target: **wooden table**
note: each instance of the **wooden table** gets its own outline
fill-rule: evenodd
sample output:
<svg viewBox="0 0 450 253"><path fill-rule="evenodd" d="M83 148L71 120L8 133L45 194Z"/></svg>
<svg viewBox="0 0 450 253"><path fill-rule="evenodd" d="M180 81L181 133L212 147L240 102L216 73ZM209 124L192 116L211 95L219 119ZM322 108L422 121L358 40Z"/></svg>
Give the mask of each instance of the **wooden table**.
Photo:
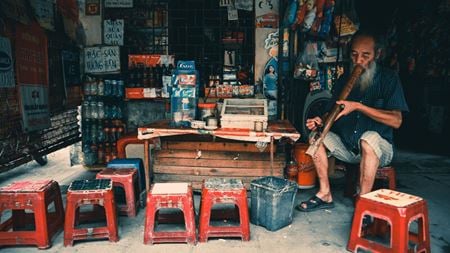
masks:
<svg viewBox="0 0 450 253"><path fill-rule="evenodd" d="M255 142L270 143L270 167L272 170L274 151L274 141L284 138L291 142L297 141L300 137L300 135L290 122L285 120L281 121L270 121L266 130L262 132L258 132L246 129L220 128L213 130L198 129L174 127L170 126L170 121L166 120L159 121L146 126L138 128L138 140L144 140L144 161L146 185L146 189L148 192L150 185L150 165L149 144L153 143L153 139L162 137L193 134L202 135L210 135L222 138L227 139L251 142Z"/></svg>

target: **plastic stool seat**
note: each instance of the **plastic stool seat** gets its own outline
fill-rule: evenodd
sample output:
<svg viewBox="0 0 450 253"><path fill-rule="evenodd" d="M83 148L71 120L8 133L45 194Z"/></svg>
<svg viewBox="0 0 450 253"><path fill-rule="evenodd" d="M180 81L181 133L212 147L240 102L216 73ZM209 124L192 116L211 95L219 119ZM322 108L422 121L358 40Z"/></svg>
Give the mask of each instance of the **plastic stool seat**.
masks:
<svg viewBox="0 0 450 253"><path fill-rule="evenodd" d="M77 180L72 182L68 188L64 229L64 246L72 246L74 240L81 240L99 238L107 238L111 241L114 242L118 241L118 233L117 216L113 190L112 191L113 184L110 179L95 179L91 180ZM81 214L79 208L84 205L98 205L104 207L107 226L105 227L79 228L75 228L75 224L78 224ZM83 213L87 220L91 220L100 216L94 207L94 211Z"/></svg>
<svg viewBox="0 0 450 253"><path fill-rule="evenodd" d="M135 217L137 212L138 205L136 204L138 200L138 181L137 170L132 168L128 169L121 169L119 170L115 169L107 168L96 174L96 179L111 179L113 183L113 187L122 187L125 192L125 197L126 205L117 205L119 214L126 215L129 217Z"/></svg>
<svg viewBox="0 0 450 253"><path fill-rule="evenodd" d="M250 237L249 215L248 208L247 195L246 190L241 180L237 179L213 178L203 181L201 201L199 224L199 242L206 242L209 237L241 237L243 241L248 241ZM238 207L240 221L238 226L211 226L210 224L212 209L214 205L219 203L224 203L233 204Z"/></svg>
<svg viewBox="0 0 450 253"><path fill-rule="evenodd" d="M153 185L152 190L152 195L169 194L184 194L188 193L189 188L189 184L187 183L157 183Z"/></svg>
<svg viewBox="0 0 450 253"><path fill-rule="evenodd" d="M147 195L147 205L144 232L144 244L151 244L163 242L185 242L195 244L196 242L196 236L195 215L193 199L193 194L191 185L187 183L155 183L151 188ZM180 209L183 213L185 225L185 231L155 231L155 225L158 211L162 209L169 209L171 208Z"/></svg>
<svg viewBox="0 0 450 253"><path fill-rule="evenodd" d="M40 249L44 249L51 246L51 238L63 227L64 219L64 210L59 186L57 182L52 180L42 180L38 181L24 181L16 182L0 188L0 217L5 210L12 210L12 217L0 223L0 246L9 245L36 245ZM20 229L29 225L35 225L34 231ZM48 207L53 201L56 212L49 212ZM25 210L30 210L34 213L26 213Z"/></svg>
<svg viewBox="0 0 450 253"><path fill-rule="evenodd" d="M354 252L360 248L374 252L410 252L409 243L411 241L416 244L414 252L430 252L430 242L428 212L426 202L422 198L404 193L386 189L381 189L360 196L356 204L351 231L347 249ZM381 220L386 221L390 226L390 245L386 246L363 237L364 232L363 225L363 220L366 215L376 218L375 221ZM411 232L408 225L417 220L418 224L418 229L417 233ZM377 227L376 221L373 225Z"/></svg>

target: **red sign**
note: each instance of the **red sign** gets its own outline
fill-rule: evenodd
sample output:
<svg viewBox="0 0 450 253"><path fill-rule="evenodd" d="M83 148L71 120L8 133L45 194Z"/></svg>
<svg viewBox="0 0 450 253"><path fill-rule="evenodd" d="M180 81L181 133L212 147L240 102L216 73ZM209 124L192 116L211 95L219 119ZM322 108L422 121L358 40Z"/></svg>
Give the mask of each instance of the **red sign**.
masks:
<svg viewBox="0 0 450 253"><path fill-rule="evenodd" d="M47 48L48 48L46 35L44 31L37 22L33 22L32 24L28 25L17 24L16 29L15 53L16 57L16 68L17 82L20 84L25 84L43 86L48 86L48 55Z"/></svg>
<svg viewBox="0 0 450 253"><path fill-rule="evenodd" d="M174 56L172 55L157 55L143 54L141 55L128 55L128 63L129 67L132 67L141 64L147 67L154 67L159 64L168 66L170 64L174 65Z"/></svg>

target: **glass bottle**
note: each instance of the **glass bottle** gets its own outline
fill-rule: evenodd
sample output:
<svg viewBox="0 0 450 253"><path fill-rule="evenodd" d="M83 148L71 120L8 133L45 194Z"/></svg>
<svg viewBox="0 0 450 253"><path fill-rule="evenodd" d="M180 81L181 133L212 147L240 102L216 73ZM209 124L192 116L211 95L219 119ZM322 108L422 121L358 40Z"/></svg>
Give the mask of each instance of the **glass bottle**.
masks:
<svg viewBox="0 0 450 253"><path fill-rule="evenodd" d="M105 155L105 163L109 163L107 162L111 161L111 148L110 143L106 142L108 143L105 143L104 153Z"/></svg>
<svg viewBox="0 0 450 253"><path fill-rule="evenodd" d="M114 142L112 143L111 152L111 158L112 160L117 158L117 150L116 143Z"/></svg>
<svg viewBox="0 0 450 253"><path fill-rule="evenodd" d="M106 138L106 137L103 127L101 123L99 123L97 129L97 139L99 143L101 143L105 142Z"/></svg>
<svg viewBox="0 0 450 253"><path fill-rule="evenodd" d="M100 144L98 145L97 154L97 160L99 164L104 164L105 162L105 156L104 149L102 144Z"/></svg>
<svg viewBox="0 0 450 253"><path fill-rule="evenodd" d="M109 121L105 121L103 126L103 130L105 137L105 142L110 142L110 139L109 141L110 137L109 136L110 132Z"/></svg>
<svg viewBox="0 0 450 253"><path fill-rule="evenodd" d="M116 136L117 128L115 127L111 127L110 130L110 134L111 138L110 141L114 143L117 141L117 134Z"/></svg>

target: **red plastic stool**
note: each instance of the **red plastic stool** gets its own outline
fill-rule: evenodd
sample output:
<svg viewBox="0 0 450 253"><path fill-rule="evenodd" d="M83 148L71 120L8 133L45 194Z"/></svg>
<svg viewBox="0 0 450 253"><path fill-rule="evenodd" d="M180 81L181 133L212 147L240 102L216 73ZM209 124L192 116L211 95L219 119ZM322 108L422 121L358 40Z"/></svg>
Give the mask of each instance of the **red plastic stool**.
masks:
<svg viewBox="0 0 450 253"><path fill-rule="evenodd" d="M382 167L378 168L376 174L375 178L378 179L386 180L388 181L389 189L391 190L395 190L396 188L396 177L395 170L392 166L388 166L386 167Z"/></svg>
<svg viewBox="0 0 450 253"><path fill-rule="evenodd" d="M116 209L113 190L112 189L112 181L109 179L94 179L90 180L77 180L72 182L68 188L66 205L66 209L64 231L64 246L72 246L74 240L79 240L95 238L107 238L111 241L114 242L118 241L118 230ZM74 224L78 224L79 219L83 219L82 214L86 220L92 220L100 215L96 212L88 212L80 213L79 208L84 205L99 205L104 207L107 225L106 227L82 228L76 228Z"/></svg>
<svg viewBox="0 0 450 253"><path fill-rule="evenodd" d="M241 237L243 241L248 241L250 237L249 216L246 190L241 180L235 179L212 178L204 181L202 187L202 192L199 223L199 242L206 242L209 237ZM234 204L238 207L239 211L240 222L239 226L211 226L210 223L212 207L218 203L229 203Z"/></svg>
<svg viewBox="0 0 450 253"><path fill-rule="evenodd" d="M145 221L144 236L144 244L151 244L161 242L185 242L195 244L196 240L195 214L194 209L192 187L187 183L155 183L151 188L147 196L147 205ZM155 232L155 224L156 214L159 210L166 208L178 208L184 213L185 231L165 231Z"/></svg>
<svg viewBox="0 0 450 253"><path fill-rule="evenodd" d="M136 216L138 196L137 195L138 191L137 176L137 170L132 168L128 169L119 169L121 170L107 168L96 174L96 179L111 179L113 183L113 187L119 187L123 188L125 192L126 205L117 205L118 210L120 215L126 215L129 217L134 217Z"/></svg>
<svg viewBox="0 0 450 253"><path fill-rule="evenodd" d="M346 174L346 181L344 193L344 196L349 197L354 197L356 191L356 187L359 183L359 164L347 164L346 169L347 169ZM396 190L396 175L394 167L390 166L384 167L378 167L375 177L376 180L388 180L388 186L390 190ZM374 186L375 190L377 188Z"/></svg>
<svg viewBox="0 0 450 253"><path fill-rule="evenodd" d="M361 195L357 202L353 219L351 232L348 244L347 249L354 252L360 248L374 252L430 252L430 242L428 212L426 202L422 198L407 194L387 189L381 189L376 191ZM390 247L381 244L374 241L363 238L364 231L363 226L363 218L367 215L371 216L378 220L385 220L390 226ZM416 220L418 221L418 233L409 232L409 225ZM414 249L409 249L409 243L411 240L415 245Z"/></svg>
<svg viewBox="0 0 450 253"><path fill-rule="evenodd" d="M0 188L0 218L5 210L12 210L12 217L6 220L0 224L0 246L9 245L36 245L40 249L44 249L51 246L51 238L63 227L64 219L64 210L59 186L57 182L52 180L42 180L40 181L26 181L16 182ZM48 207L53 201L56 212L49 212ZM35 231L23 230L23 228L30 225L35 227ZM25 210L30 210L34 213L26 213Z"/></svg>

